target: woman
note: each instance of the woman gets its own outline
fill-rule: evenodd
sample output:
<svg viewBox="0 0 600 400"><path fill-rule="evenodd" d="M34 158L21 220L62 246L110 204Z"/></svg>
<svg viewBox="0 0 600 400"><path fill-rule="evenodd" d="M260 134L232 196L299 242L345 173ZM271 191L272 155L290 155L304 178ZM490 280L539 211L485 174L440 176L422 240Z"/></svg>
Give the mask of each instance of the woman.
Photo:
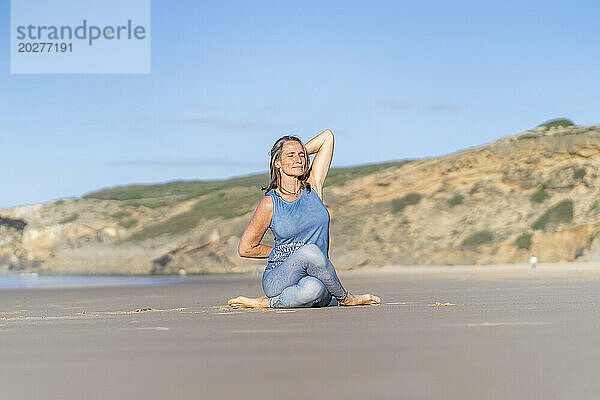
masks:
<svg viewBox="0 0 600 400"><path fill-rule="evenodd" d="M238 250L240 257L269 258L268 264L263 274L262 285L266 295L260 298L235 297L227 302L232 308L273 308L318 307L328 306L335 298L338 304L343 306L379 304L381 298L368 294L354 296L343 287L328 256L330 216L323 203L323 186L333 157L334 139L331 130L325 130L305 145L295 136L285 136L276 141L271 151L270 170L271 183L262 190L266 191L239 243ZM270 226L275 238L275 247L267 246L259 243ZM308 155L316 153L310 169Z"/></svg>

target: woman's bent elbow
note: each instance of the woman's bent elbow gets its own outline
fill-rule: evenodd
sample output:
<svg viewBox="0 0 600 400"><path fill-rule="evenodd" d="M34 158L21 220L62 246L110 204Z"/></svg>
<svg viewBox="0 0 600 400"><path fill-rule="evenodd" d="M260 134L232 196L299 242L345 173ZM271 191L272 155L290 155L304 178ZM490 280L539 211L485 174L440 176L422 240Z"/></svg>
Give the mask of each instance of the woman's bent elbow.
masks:
<svg viewBox="0 0 600 400"><path fill-rule="evenodd" d="M238 247L238 254L240 257L244 257L245 255L244 250L242 248Z"/></svg>
<svg viewBox="0 0 600 400"><path fill-rule="evenodd" d="M240 244L238 247L238 255L241 257L248 257L249 255L249 254L248 250L246 246L243 246L240 242Z"/></svg>

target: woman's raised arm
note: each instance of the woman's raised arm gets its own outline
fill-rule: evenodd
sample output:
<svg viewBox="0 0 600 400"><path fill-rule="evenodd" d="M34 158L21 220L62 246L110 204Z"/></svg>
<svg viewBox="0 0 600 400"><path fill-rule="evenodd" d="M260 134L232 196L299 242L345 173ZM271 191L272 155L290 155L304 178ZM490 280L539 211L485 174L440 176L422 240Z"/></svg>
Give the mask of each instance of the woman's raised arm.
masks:
<svg viewBox="0 0 600 400"><path fill-rule="evenodd" d="M334 145L334 137L332 132L328 129L327 129L308 142L305 146L309 155L317 152L312 163L311 172L308 181L321 194L322 189L329 170L333 155Z"/></svg>

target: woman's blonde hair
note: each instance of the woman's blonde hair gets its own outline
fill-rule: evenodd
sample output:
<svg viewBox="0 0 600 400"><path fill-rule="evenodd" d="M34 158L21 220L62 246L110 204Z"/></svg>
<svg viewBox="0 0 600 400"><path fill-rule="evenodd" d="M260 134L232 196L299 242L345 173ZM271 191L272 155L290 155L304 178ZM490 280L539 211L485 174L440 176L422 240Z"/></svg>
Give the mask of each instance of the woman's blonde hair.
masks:
<svg viewBox="0 0 600 400"><path fill-rule="evenodd" d="M281 176L280 170L275 167L275 161L279 159L282 153L284 143L288 141L296 141L302 145L306 160L304 167L304 173L297 178L300 181L301 187L310 191L311 187L307 181L310 175L310 169L309 165L310 161L305 147L302 141L297 136L286 135L277 140L270 151L270 182L268 185L261 188L267 192L272 189L279 187Z"/></svg>

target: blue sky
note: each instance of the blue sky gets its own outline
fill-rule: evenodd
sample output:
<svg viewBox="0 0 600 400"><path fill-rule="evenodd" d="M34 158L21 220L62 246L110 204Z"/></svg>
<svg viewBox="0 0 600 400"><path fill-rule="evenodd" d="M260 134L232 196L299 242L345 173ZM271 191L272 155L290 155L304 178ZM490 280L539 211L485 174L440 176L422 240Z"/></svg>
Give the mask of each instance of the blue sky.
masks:
<svg viewBox="0 0 600 400"><path fill-rule="evenodd" d="M0 0L0 135L2 155L0 208L82 195L101 188L127 184L222 178L266 171L270 147L279 136L293 133L307 140L328 127L337 135L333 166L345 166L442 155L514 134L556 117L567 117L582 125L600 124L600 76L599 5L593 1L413 2L391 1L152 1L151 74L10 74L10 1Z"/></svg>

